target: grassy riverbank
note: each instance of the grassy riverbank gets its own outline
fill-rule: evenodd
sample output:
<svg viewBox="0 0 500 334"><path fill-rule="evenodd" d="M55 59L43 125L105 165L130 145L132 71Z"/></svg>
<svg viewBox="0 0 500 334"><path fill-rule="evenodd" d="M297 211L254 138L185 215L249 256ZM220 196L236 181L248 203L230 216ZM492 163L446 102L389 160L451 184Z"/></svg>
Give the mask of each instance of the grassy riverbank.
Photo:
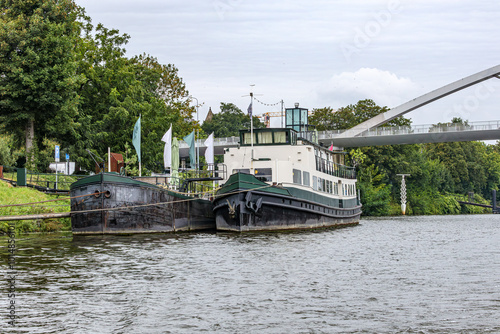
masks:
<svg viewBox="0 0 500 334"><path fill-rule="evenodd" d="M23 187L14 187L5 181L0 181L0 206L5 205L43 202L60 198L66 198L69 196L62 196L48 195L31 188ZM15 223L17 233L67 231L71 230L71 225L70 218L59 218L55 219L33 220L14 221L10 222L4 221L0 221L0 234L6 234L9 223ZM27 215L45 213L70 212L70 200L63 200L34 204L23 206L0 207L0 216L19 215Z"/></svg>

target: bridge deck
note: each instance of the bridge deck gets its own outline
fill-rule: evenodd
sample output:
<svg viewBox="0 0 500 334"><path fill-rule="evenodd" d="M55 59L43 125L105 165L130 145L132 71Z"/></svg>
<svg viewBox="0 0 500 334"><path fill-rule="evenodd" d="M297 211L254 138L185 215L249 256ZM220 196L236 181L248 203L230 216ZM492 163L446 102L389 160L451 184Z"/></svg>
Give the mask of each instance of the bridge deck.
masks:
<svg viewBox="0 0 500 334"><path fill-rule="evenodd" d="M471 122L466 125L457 124L437 125L420 125L409 127L380 127L372 129L366 129L360 136L338 138L346 130L334 131L323 131L318 133L319 142L329 146L332 144L338 147L355 147L385 145L450 142L463 141L490 140L500 140L500 121L487 121L483 122ZM235 147L239 145L239 137L228 137L226 138L217 138L214 142L214 150L216 155L222 155L224 148ZM189 148L186 143L180 141L180 157L187 157ZM206 147L203 143L204 140L198 140L195 145L200 148L200 154L204 154Z"/></svg>

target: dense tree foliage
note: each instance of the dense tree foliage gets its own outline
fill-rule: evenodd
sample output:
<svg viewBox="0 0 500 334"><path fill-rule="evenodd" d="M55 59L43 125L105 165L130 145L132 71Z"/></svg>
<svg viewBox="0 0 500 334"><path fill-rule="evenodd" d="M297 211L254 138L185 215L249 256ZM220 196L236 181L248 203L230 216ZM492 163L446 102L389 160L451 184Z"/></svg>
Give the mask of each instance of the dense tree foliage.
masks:
<svg viewBox="0 0 500 334"><path fill-rule="evenodd" d="M396 214L400 212L399 205L401 177L396 174L412 174L407 180L408 212L414 214L426 214L459 213L479 210L475 208L460 207L456 200L457 196L466 196L468 192L474 192L477 199L491 199L491 189L498 189L500 182L500 163L499 144L489 146L481 142L456 142L448 143L413 145L393 145L365 147L354 150L347 149L352 160L357 162L359 184L364 213L370 215L379 215ZM317 125L319 130L327 130L348 129L389 109L380 107L370 100L362 100L356 104L341 108L335 112L330 108L315 109L314 115L310 119L310 123ZM386 126L407 126L411 124L410 120L400 117L389 122ZM450 122L467 128L468 123L460 119L454 119ZM443 124L435 124L437 128Z"/></svg>
<svg viewBox="0 0 500 334"><path fill-rule="evenodd" d="M372 99L365 99L367 100L362 100L355 104L342 107L335 111L330 107L313 109L313 113L309 118L309 124L314 125L318 131L331 130L339 130L348 129L373 117L390 109L386 107L379 107ZM399 117L389 122L384 126L408 126L412 123L410 120L403 117Z"/></svg>
<svg viewBox="0 0 500 334"><path fill-rule="evenodd" d="M28 165L33 168L31 155L42 146L44 137L75 136L75 125L74 120L78 112L77 106L79 99L77 88L82 82L82 76L77 70L77 64L74 50L78 40L80 28L77 19L82 10L71 0L0 0L0 120L18 143L25 146L28 158Z"/></svg>
<svg viewBox="0 0 500 334"><path fill-rule="evenodd" d="M103 158L109 146L113 152L125 152L125 143L130 142L135 121L142 115L142 161L145 169L155 169L158 161L162 160L163 145L160 139L172 123L174 136L182 137L200 125L191 118L195 110L185 85L174 65L162 65L152 56L142 55L127 59L124 48L130 37L114 29L108 29L101 24L94 27L82 8L70 0L0 0L0 73L0 120L4 129L14 140L16 148L23 148L36 155L37 165L27 163L29 169L46 170L48 163L47 156L55 143L61 145L61 153L69 153L72 160L87 170L94 170L94 163L86 150L90 150Z"/></svg>
<svg viewBox="0 0 500 334"><path fill-rule="evenodd" d="M79 69L87 80L80 88L81 99L78 120L79 125L78 134L65 143L68 150L76 153L76 162L89 169L94 165L85 150L90 149L101 156L110 147L113 152L124 152L126 143L132 138L133 125L141 114L142 140L142 161L146 169L157 169L157 161L162 161L163 145L160 140L172 123L174 135L183 136L190 132L196 124L190 119L195 108L190 105L189 94L182 79L178 77L176 68L172 65L160 65L156 58L146 55L137 56L131 59L125 57L124 45L128 42L129 36L106 28L99 23L95 29L87 20L84 35L79 46Z"/></svg>
<svg viewBox="0 0 500 334"><path fill-rule="evenodd" d="M239 129L250 129L250 116L242 112L238 107L231 103L221 103L220 113L214 114L212 120L203 123L202 128L207 135L214 132L214 136L219 138L222 137L239 136ZM261 128L265 127L265 124L261 122L255 115L253 118L253 128Z"/></svg>

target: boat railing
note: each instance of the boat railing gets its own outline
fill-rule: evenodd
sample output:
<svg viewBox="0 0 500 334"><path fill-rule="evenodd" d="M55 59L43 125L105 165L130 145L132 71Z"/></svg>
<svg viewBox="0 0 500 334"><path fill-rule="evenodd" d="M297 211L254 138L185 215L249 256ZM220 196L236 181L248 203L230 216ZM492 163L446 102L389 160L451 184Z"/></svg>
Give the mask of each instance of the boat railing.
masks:
<svg viewBox="0 0 500 334"><path fill-rule="evenodd" d="M297 138L299 139L303 139L313 143L318 143L318 132L316 131L301 131L297 134Z"/></svg>
<svg viewBox="0 0 500 334"><path fill-rule="evenodd" d="M356 179L356 171L354 167L350 167L330 161L328 161L316 155L316 170L330 175L342 178L352 179Z"/></svg>
<svg viewBox="0 0 500 334"><path fill-rule="evenodd" d="M227 173L227 168L225 164L219 163L213 164L201 164L199 169L181 168L174 172L167 170L167 175L164 174L138 178L142 181L162 186L172 190L203 198L213 196L217 187L219 186L219 182L225 178Z"/></svg>

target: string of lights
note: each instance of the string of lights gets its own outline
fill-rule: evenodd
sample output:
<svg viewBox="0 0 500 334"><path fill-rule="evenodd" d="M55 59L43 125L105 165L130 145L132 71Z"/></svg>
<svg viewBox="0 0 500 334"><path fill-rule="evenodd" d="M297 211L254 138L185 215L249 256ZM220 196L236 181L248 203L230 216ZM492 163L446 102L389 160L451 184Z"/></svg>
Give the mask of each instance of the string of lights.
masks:
<svg viewBox="0 0 500 334"><path fill-rule="evenodd" d="M277 103L272 104L268 104L263 102L259 100L254 96L254 100L262 104L262 105L269 106L276 106L280 104L281 102L282 101L278 101Z"/></svg>

